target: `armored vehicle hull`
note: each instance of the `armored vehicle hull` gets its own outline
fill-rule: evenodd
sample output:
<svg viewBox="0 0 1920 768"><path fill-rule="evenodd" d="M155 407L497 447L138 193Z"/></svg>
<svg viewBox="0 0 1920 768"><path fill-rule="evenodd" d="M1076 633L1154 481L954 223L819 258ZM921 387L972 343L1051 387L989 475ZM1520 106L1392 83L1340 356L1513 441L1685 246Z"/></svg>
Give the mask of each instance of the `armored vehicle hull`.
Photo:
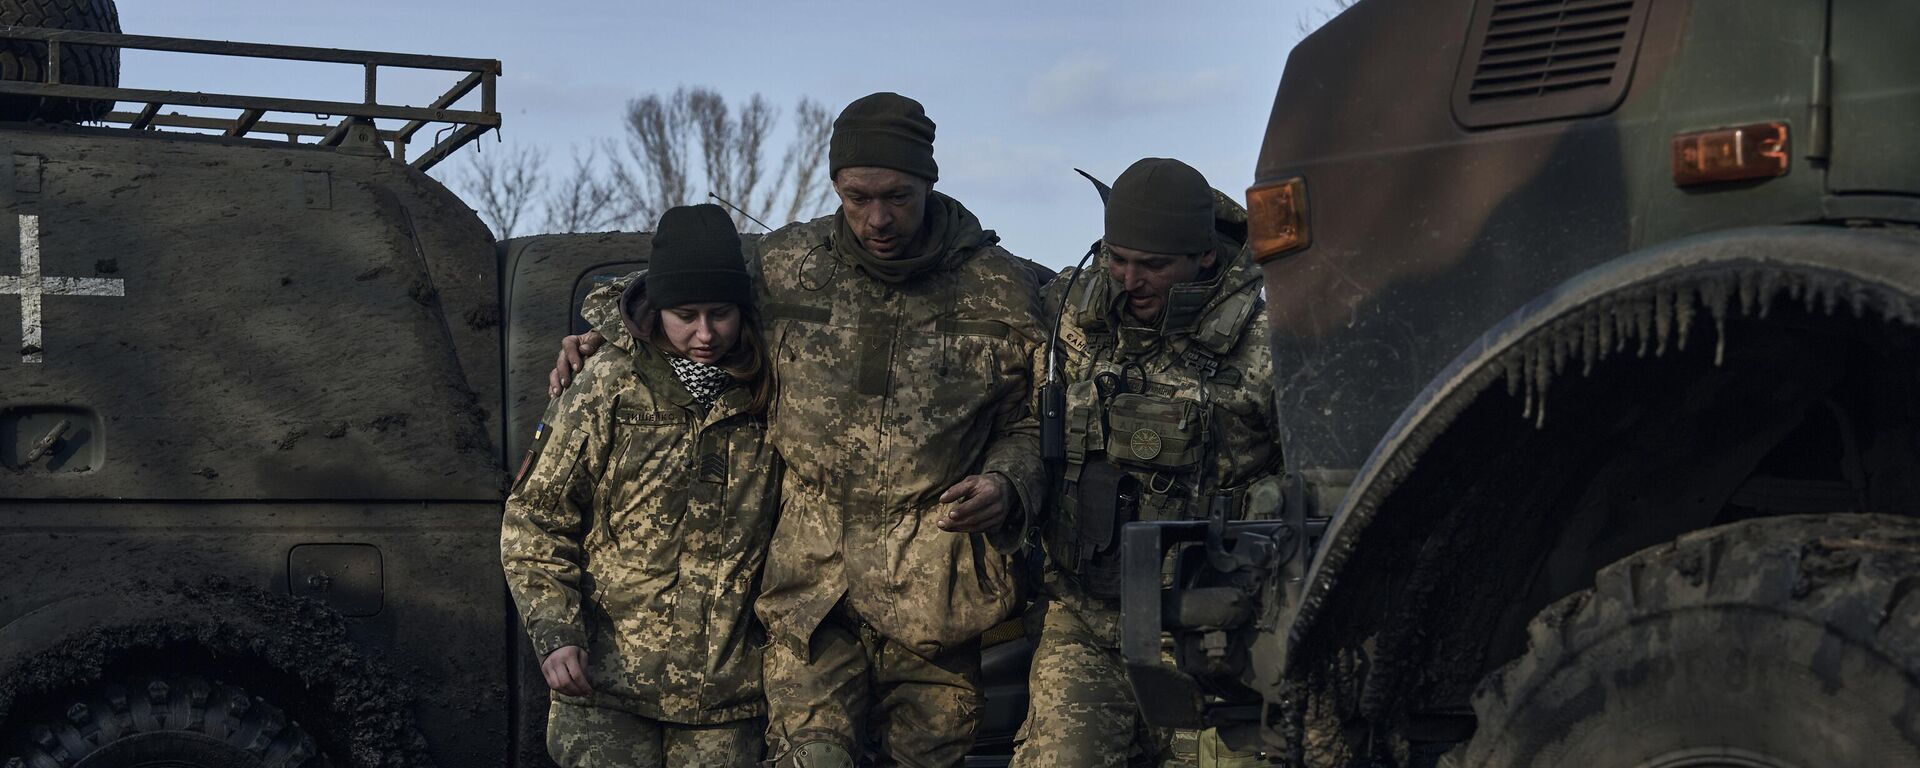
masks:
<svg viewBox="0 0 1920 768"><path fill-rule="evenodd" d="M1920 505L1916 357L1920 350L1920 155L1889 130L1920 117L1915 51L1890 30L1915 28L1914 10L1898 3L1676 1L1568 2L1363 0L1296 47L1278 93L1249 206L1266 273L1284 451L1296 479L1281 540L1316 545L1260 564L1260 619L1241 629L1175 628L1196 650L1210 632L1232 636L1225 663L1185 665L1203 689L1226 694L1205 717L1295 760L1319 765L1368 756L1409 764L1605 766L1903 764L1920 761L1920 715L1911 708L1920 661L1912 633L1920 608L1906 599Z"/></svg>
<svg viewBox="0 0 1920 768"><path fill-rule="evenodd" d="M338 754L422 754L405 703L410 696L447 705L417 710L417 727L444 765L502 765L501 748L467 734L507 732L513 629L496 564L501 485L500 360L492 238L464 204L423 174L387 158L245 140L72 127L13 125L0 132L12 173L4 187L10 287L0 317L10 339L0 360L0 434L7 475L0 547L11 554L0 619L8 723L29 723L114 685L197 679L240 688L278 708Z"/></svg>

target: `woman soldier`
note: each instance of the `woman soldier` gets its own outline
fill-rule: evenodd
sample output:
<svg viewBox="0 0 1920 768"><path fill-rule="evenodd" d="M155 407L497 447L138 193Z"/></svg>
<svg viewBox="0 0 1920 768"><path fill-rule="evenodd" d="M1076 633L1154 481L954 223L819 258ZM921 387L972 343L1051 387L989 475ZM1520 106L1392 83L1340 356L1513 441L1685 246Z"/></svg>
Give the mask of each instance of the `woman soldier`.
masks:
<svg viewBox="0 0 1920 768"><path fill-rule="evenodd" d="M553 694L548 725L548 751L561 766L752 766L762 755L765 704L761 686L761 631L750 611L775 514L780 465L764 438L764 414L773 386L738 235L726 213L713 204L671 208L662 216L653 238L649 273L630 288L620 303L632 338L644 340L594 356L572 386L550 404L529 459L508 500L503 522L502 557L506 578Z"/></svg>

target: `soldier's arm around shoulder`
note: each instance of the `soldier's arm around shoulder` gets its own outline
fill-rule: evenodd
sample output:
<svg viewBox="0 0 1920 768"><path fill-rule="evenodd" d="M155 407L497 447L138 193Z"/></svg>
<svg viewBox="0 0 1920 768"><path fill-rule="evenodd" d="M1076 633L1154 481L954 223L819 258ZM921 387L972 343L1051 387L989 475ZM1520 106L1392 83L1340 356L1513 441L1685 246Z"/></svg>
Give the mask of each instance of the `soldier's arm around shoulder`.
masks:
<svg viewBox="0 0 1920 768"><path fill-rule="evenodd" d="M583 298L581 308L581 316L589 325L592 330L617 346L624 347L631 342L621 316L621 299L627 288L644 278L645 270L640 270L601 284Z"/></svg>
<svg viewBox="0 0 1920 768"><path fill-rule="evenodd" d="M611 436L612 413L630 366L627 353L612 348L590 359L574 384L551 401L538 428L530 459L509 494L502 521L501 556L506 580L534 646L542 657L560 647L587 643L581 613L582 540L590 523L596 479L604 472Z"/></svg>

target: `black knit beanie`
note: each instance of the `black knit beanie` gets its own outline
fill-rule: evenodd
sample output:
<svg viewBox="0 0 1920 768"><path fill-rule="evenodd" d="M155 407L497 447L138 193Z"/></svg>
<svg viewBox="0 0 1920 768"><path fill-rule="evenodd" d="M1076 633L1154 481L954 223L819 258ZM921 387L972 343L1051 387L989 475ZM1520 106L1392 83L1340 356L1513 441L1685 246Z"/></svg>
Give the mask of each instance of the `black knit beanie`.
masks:
<svg viewBox="0 0 1920 768"><path fill-rule="evenodd" d="M671 207L662 215L652 239L652 248L646 278L647 299L651 305L664 309L693 303L726 302L749 307L752 301L752 291L745 266L741 241L729 215L716 204Z"/></svg>
<svg viewBox="0 0 1920 768"><path fill-rule="evenodd" d="M1115 180L1105 211L1105 241L1109 244L1157 254L1199 254L1214 248L1214 193L1203 175L1193 168L1177 160L1162 158L1145 158L1134 163Z"/></svg>
<svg viewBox="0 0 1920 768"><path fill-rule="evenodd" d="M879 92L855 100L844 109L834 122L829 151L830 176L845 167L873 166L894 169L932 181L938 181L938 169L933 157L934 123L925 114L922 105L913 99L889 92Z"/></svg>

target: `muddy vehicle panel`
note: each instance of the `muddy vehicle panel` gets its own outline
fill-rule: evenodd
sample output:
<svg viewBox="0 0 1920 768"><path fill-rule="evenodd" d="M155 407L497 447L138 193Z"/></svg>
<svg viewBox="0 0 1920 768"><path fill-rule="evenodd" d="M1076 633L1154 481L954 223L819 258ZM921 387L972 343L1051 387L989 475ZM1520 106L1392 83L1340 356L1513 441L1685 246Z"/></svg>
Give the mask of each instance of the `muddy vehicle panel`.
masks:
<svg viewBox="0 0 1920 768"><path fill-rule="evenodd" d="M1278 93L1249 206L1265 265L1285 455L1295 479L1278 529L1128 531L1147 557L1178 539L1212 553L1164 596L1150 583L1129 606L1130 630L1143 637L1164 622L1179 639L1182 675L1170 676L1144 652L1132 655L1142 695L1180 701L1162 719L1217 723L1237 738L1314 765L1366 755L1403 764L1512 765L1692 765L1725 754L1759 765L1920 761L1920 714L1912 710L1915 610L1899 588L1913 560L1912 515L1920 508L1915 313L1920 307L1920 155L1895 135L1919 109L1912 52L1890 30L1915 28L1913 9L1888 3L1678 1L1364 0L1296 47ZM1185 625L1163 613L1236 586L1254 619L1236 627Z"/></svg>
<svg viewBox="0 0 1920 768"><path fill-rule="evenodd" d="M499 275L491 235L469 208L420 169L495 125L490 86L499 62L11 28L6 33L37 41L98 42L174 51L361 63L370 71L366 104L118 89L106 84L0 83L10 109L66 98L131 102L136 111L103 113L104 128L40 123L0 123L6 257L0 257L0 325L7 340L0 362L0 549L10 553L0 619L0 762L36 766L160 759L199 765L542 765L543 755L514 753L522 699L546 699L515 679L526 664L498 566L498 525L505 475ZM393 65L453 69L468 75L432 108L392 107L377 101L373 72ZM388 155L433 122L455 124L426 155L408 164ZM168 103L232 107L223 119L166 112ZM335 114L336 125L276 122L275 112ZM485 90L484 110L451 108L463 94ZM155 126L222 129L226 136L154 130Z"/></svg>
<svg viewBox="0 0 1920 768"><path fill-rule="evenodd" d="M408 498L485 501L497 496L498 391L490 238L459 202L432 181L384 158L64 128L20 129L1 136L14 162L4 239L38 255L41 279L92 282L117 295L67 295L43 287L34 318L21 319L21 302L9 300L8 336L20 335L23 322L37 321L39 341L8 349L9 380L23 383L20 395L44 394L46 403L11 402L5 418L16 450L37 440L38 413L72 413L69 461L16 463L15 492L69 498L215 499ZM368 360L369 368L349 374L336 368L342 360Z"/></svg>
<svg viewBox="0 0 1920 768"><path fill-rule="evenodd" d="M13 559L0 639L9 666L4 691L11 721L43 724L106 685L137 686L183 674L240 687L285 712L343 766L354 752L407 764L505 765L503 738L472 739L477 728L497 735L509 730L507 635L470 629L509 627L508 606L494 598L497 564L497 513L492 505L369 505L260 503L206 504L126 503L80 512L71 504L8 502L3 540Z"/></svg>

